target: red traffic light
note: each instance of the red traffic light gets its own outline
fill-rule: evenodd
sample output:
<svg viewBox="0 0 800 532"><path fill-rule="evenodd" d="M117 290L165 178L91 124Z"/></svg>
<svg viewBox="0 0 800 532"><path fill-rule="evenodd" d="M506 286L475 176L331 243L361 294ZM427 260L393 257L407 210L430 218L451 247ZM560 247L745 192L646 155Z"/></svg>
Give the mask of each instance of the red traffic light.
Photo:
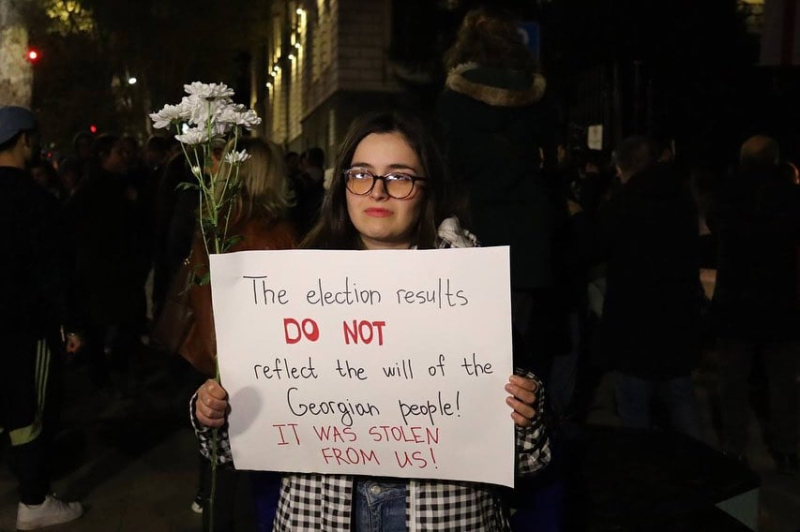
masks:
<svg viewBox="0 0 800 532"><path fill-rule="evenodd" d="M97 127L93 124L91 124L89 129L92 134L96 134L97 132Z"/></svg>
<svg viewBox="0 0 800 532"><path fill-rule="evenodd" d="M28 60L32 62L36 62L40 57L40 55L38 51L34 49L29 49L27 54Z"/></svg>

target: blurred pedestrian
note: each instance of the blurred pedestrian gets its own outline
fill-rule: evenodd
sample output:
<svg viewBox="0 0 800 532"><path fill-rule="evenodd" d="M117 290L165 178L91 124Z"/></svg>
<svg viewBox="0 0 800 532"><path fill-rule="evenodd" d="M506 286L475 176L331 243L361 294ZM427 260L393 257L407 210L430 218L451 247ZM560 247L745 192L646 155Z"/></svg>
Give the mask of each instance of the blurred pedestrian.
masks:
<svg viewBox="0 0 800 532"><path fill-rule="evenodd" d="M775 140L765 136L754 136L741 146L739 169L722 184L719 196L708 215L707 223L718 242L717 276L711 311L718 338L717 345L722 366L720 396L722 411L724 452L741 462L747 462L749 379L754 363L759 362L765 366L769 389L770 431L767 441L780 474L796 474L798 470L798 365L800 361L800 295L798 284L798 251L800 247L800 190L781 168L779 147Z"/></svg>
<svg viewBox="0 0 800 532"><path fill-rule="evenodd" d="M621 187L598 211L599 230L594 241L599 252L598 257L606 260L606 292L595 346L616 372L616 394L618 414L624 426L645 428L653 426L651 413L652 403L656 398L666 408L673 429L703 441L702 424L691 375L699 360L700 348L700 307L702 296L699 274L699 239L697 211L691 194L673 165L657 161L660 155L653 142L643 137L630 137L622 142L615 154L615 162Z"/></svg>
<svg viewBox="0 0 800 532"><path fill-rule="evenodd" d="M127 166L122 144L117 136L101 135L93 143L90 174L66 204L66 218L76 259L77 280L85 302L88 321L87 346L94 383L106 393L132 392L135 388L130 363L139 345L145 306L144 284L149 266L146 241L143 237L141 216L136 201L137 195L127 181Z"/></svg>
<svg viewBox="0 0 800 532"><path fill-rule="evenodd" d="M547 379L553 355L568 351L568 310L558 291L556 250L554 244L559 216L566 213L545 175L546 165L556 165L556 150L544 102L546 82L533 55L521 40L515 20L509 13L495 8L483 8L468 12L459 29L456 41L446 54L447 81L438 103L439 117L445 133L446 154L457 195L465 195L469 214L469 225L484 245L510 245L511 251L512 316L515 330L519 333L525 355L523 365Z"/></svg>
<svg viewBox="0 0 800 532"><path fill-rule="evenodd" d="M65 260L68 252L60 235L57 201L32 180L27 170L38 154L37 121L30 111L22 107L0 106L0 225L6 230L3 259L0 263L0 320L4 348L3 369L0 373L0 424L10 440L10 468L18 480L19 496L16 530L33 530L74 520L83 515L83 506L77 502L63 502L50 493L49 461L55 458L48 448L46 433L52 427L44 427L46 399L53 399L48 396L50 370L53 363L54 332L63 327L66 351L73 353L80 349L82 341L70 319Z"/></svg>

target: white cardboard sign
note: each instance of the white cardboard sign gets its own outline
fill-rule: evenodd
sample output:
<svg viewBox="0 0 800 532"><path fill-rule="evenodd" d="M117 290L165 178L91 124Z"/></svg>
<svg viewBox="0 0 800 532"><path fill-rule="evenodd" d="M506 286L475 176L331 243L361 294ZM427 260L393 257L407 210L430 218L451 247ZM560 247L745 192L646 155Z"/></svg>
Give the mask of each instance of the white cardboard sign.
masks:
<svg viewBox="0 0 800 532"><path fill-rule="evenodd" d="M475 481L514 486L514 426L504 386L512 372L509 255L508 247L463 249L376 251L250 251L211 256L212 293L221 379L230 396L230 436L235 465L240 469L330 473Z"/></svg>

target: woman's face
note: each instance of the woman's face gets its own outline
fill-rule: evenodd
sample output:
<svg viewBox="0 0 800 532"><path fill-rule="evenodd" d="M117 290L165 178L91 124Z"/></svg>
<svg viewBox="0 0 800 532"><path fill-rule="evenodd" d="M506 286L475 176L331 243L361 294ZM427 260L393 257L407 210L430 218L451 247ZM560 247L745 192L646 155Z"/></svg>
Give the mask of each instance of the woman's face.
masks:
<svg viewBox="0 0 800 532"><path fill-rule="evenodd" d="M403 199L392 198L386 192L384 181L376 180L374 187L368 194L360 196L346 190L346 198L349 217L359 234L366 249L406 249L410 247L421 212L425 186L417 182L410 196ZM419 158L401 133L395 132L388 133L374 133L367 136L359 143L354 153L350 166L363 168L376 175L381 176L393 172L405 173L416 176L425 177Z"/></svg>

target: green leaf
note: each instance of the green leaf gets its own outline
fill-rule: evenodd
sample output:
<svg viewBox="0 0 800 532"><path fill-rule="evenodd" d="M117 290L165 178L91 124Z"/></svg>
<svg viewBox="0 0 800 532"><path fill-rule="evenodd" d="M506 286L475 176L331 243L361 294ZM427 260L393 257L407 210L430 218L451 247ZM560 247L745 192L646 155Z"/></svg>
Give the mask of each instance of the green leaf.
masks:
<svg viewBox="0 0 800 532"><path fill-rule="evenodd" d="M188 182L181 182L176 186L176 190L182 191L185 190L195 190L199 189L199 187L196 183Z"/></svg>
<svg viewBox="0 0 800 532"><path fill-rule="evenodd" d="M223 253L228 251L234 246L245 239L241 235L236 235L227 239L223 244L222 249Z"/></svg>
<svg viewBox="0 0 800 532"><path fill-rule="evenodd" d="M210 283L210 272L206 272L202 277L198 278L196 278L196 284L200 286L202 286L206 285Z"/></svg>

